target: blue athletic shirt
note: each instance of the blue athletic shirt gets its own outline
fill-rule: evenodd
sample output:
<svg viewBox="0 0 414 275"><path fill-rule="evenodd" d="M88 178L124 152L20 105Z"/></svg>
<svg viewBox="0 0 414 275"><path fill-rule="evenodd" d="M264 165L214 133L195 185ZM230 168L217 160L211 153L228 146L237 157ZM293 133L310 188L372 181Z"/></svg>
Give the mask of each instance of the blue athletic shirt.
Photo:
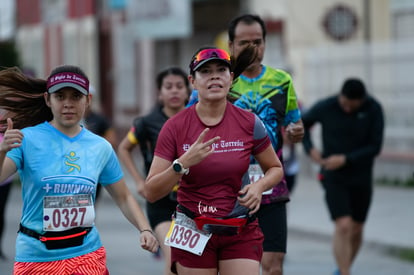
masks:
<svg viewBox="0 0 414 275"><path fill-rule="evenodd" d="M13 160L17 167L22 186L22 194L23 204L21 221L22 225L43 235L43 197L48 196L63 196L79 194L91 194L94 202L98 182L104 186L118 182L124 176L116 155L111 146L105 139L94 134L84 127L76 137L68 137L46 122L33 127L29 127L22 130L24 136L21 146L13 149L7 153L7 157ZM97 229L94 225L93 228L85 238L81 246L60 249L48 250L43 243L32 237L19 232L16 242L16 254L15 261L22 262L38 262L62 260L86 254L99 249L102 245Z"/></svg>

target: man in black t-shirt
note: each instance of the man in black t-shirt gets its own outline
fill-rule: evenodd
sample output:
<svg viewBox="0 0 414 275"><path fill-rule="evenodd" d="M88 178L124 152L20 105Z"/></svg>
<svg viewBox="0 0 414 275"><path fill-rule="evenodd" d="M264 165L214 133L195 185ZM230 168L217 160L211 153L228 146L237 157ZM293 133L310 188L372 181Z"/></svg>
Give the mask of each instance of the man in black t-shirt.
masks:
<svg viewBox="0 0 414 275"><path fill-rule="evenodd" d="M384 117L382 107L375 99L368 95L361 80L350 78L345 81L340 94L320 100L303 114L302 119L305 129L303 144L306 152L310 155L311 159L321 166L319 178L326 193L326 201L331 217L335 224L335 231L333 241L334 254L339 270L334 274L349 275L351 266L357 254L362 243L363 230L372 197L372 184L374 159L380 152L382 146L384 129ZM311 128L316 122L322 126L322 133L323 151L321 152L313 145L310 133Z"/></svg>

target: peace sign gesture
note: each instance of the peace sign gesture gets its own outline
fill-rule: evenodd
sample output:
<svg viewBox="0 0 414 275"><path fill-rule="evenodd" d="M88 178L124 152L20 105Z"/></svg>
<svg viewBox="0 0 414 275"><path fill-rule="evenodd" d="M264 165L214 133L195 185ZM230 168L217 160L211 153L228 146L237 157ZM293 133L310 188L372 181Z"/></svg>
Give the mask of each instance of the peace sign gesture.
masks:
<svg viewBox="0 0 414 275"><path fill-rule="evenodd" d="M205 128L201 133L196 140L190 147L187 152L180 157L180 161L184 167L188 168L199 163L203 160L208 156L214 152L214 148L213 144L221 138L218 136L214 137L204 142L205 137L210 128Z"/></svg>

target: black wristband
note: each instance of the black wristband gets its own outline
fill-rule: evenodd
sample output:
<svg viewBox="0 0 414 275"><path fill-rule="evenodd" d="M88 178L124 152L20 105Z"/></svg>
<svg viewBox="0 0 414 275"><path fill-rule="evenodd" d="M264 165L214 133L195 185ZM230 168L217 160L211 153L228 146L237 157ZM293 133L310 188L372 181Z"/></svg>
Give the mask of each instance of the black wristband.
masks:
<svg viewBox="0 0 414 275"><path fill-rule="evenodd" d="M151 233L152 235L153 233L154 232L150 229L143 229L145 230L140 230L140 233L142 233L146 231Z"/></svg>

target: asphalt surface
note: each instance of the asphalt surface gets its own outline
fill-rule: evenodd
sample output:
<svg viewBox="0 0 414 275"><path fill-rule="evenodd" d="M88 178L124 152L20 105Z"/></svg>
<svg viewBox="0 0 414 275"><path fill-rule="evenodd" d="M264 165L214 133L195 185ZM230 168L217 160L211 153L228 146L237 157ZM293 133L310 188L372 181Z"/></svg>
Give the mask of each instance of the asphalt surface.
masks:
<svg viewBox="0 0 414 275"><path fill-rule="evenodd" d="M388 254L389 249L402 248L414 248L414 216L413 212L414 200L414 190L376 187L372 206L366 229L365 241L353 267L353 275L414 275L414 263L405 261ZM331 234L333 229L324 204L322 191L312 176L301 176L293 193L288 208L289 237L288 242L288 252L285 264L285 275L330 275L336 267L331 251ZM103 243L107 250L108 266L112 275L153 275L162 274L163 268L163 260L144 250L139 247L139 235L133 226L128 223L105 191L97 206L97 216L96 225L100 232ZM6 228L3 238L3 249L9 260L0 260L0 274L12 274L14 251L14 243L19 222L21 206L20 190L18 186L13 186L7 206ZM138 201L142 204L143 200L137 197Z"/></svg>

